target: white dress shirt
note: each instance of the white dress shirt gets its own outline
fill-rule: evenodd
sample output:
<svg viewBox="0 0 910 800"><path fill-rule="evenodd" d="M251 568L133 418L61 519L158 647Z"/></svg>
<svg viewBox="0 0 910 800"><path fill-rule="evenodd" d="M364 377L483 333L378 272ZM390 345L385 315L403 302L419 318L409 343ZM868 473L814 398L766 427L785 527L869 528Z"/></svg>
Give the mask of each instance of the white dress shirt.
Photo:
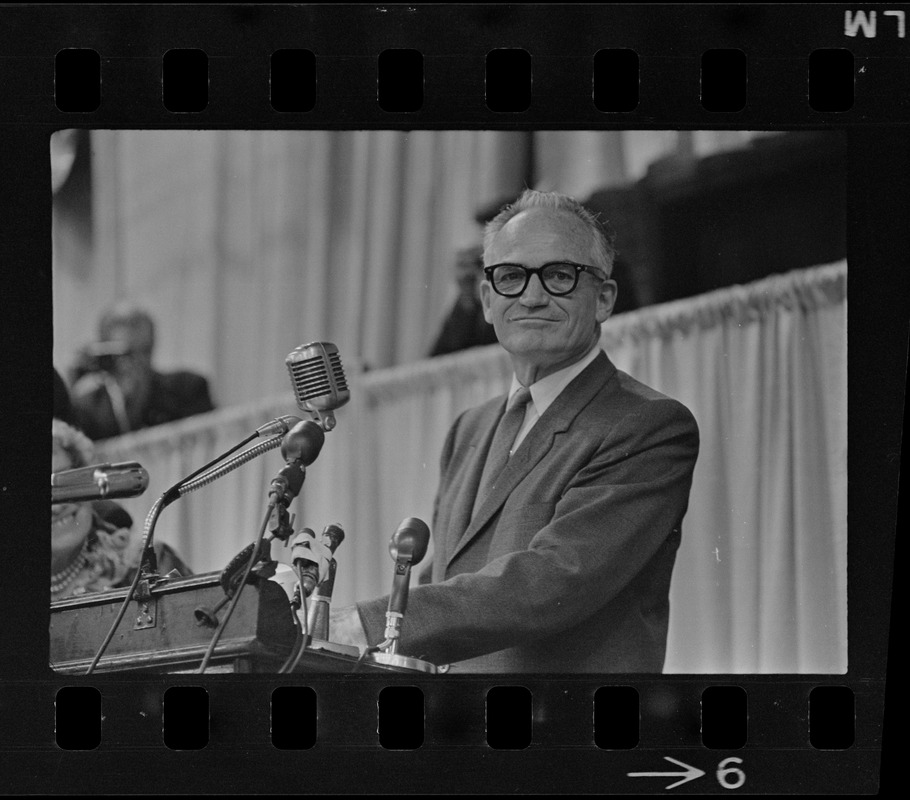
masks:
<svg viewBox="0 0 910 800"><path fill-rule="evenodd" d="M510 455L516 450L538 420L574 378L578 376L597 356L601 350L599 341L585 357L571 365L549 375L532 384L529 388L531 395L531 400L527 403L524 420L510 451ZM508 399L510 401L521 385L513 373Z"/></svg>

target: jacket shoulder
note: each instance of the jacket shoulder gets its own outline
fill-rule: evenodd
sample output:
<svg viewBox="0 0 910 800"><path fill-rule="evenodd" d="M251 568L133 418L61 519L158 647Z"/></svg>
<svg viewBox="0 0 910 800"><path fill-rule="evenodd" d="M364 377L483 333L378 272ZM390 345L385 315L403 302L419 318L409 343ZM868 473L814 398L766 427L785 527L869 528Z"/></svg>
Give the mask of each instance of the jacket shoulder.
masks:
<svg viewBox="0 0 910 800"><path fill-rule="evenodd" d="M613 378L600 395L600 402L622 415L631 414L656 418L662 421L672 421L697 430L697 423L690 409L680 401L665 394L642 382L621 370L617 369Z"/></svg>
<svg viewBox="0 0 910 800"><path fill-rule="evenodd" d="M156 373L156 377L160 386L175 391L188 391L199 390L208 388L208 380L203 376L195 372L184 370L162 373Z"/></svg>

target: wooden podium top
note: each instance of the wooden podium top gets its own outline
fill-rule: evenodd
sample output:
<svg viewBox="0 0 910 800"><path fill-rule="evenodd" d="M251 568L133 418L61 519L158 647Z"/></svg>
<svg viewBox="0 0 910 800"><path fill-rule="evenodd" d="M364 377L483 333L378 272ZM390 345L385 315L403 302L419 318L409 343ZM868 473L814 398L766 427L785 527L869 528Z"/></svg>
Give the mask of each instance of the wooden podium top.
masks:
<svg viewBox="0 0 910 800"><path fill-rule="evenodd" d="M131 600L123 619L93 674L144 671L178 674L197 671L216 628L199 621L196 608L214 609L224 597L217 572L158 583L147 601ZM206 674L231 672L276 673L293 649L298 633L286 592L274 581L259 580L246 586L212 656ZM50 638L50 667L60 674L84 675L112 624L129 590L119 589L65 599L51 603ZM310 642L297 666L295 672L336 674L340 673L415 672L406 660L391 664L369 658L360 665L358 648L315 640ZM216 615L221 620L227 609L227 604ZM420 672L436 672L430 664Z"/></svg>

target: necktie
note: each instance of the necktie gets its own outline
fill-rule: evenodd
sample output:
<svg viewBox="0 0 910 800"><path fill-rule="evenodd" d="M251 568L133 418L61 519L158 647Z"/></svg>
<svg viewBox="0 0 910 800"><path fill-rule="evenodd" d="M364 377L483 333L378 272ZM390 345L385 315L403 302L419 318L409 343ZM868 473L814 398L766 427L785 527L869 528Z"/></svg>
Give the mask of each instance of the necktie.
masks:
<svg viewBox="0 0 910 800"><path fill-rule="evenodd" d="M507 410L501 419L497 428L486 460L474 506L475 512L494 486L499 475L505 467L508 461L511 449L525 416L525 408L531 397L530 390L521 386L511 399Z"/></svg>

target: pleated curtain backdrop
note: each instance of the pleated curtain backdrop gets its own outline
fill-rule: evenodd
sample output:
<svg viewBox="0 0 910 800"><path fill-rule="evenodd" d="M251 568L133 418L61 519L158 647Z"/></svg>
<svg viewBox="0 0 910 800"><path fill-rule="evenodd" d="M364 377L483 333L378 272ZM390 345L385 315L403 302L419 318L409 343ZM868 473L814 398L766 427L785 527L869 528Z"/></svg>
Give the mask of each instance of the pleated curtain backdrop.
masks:
<svg viewBox="0 0 910 800"><path fill-rule="evenodd" d="M479 208L516 195L527 184L584 198L594 191L640 179L654 160L685 147L696 156L744 145L757 134L744 131L146 131L94 130L90 132L92 235L79 235L62 209L54 209L54 364L65 373L80 346L95 339L98 315L112 301L129 298L143 304L160 324L156 360L162 369L190 368L210 375L219 406L241 404L281 390L284 385L282 356L301 343L317 339L335 341L345 358L376 369L410 362L425 355L456 292L452 266L456 249L480 241L481 231L473 216Z"/></svg>
<svg viewBox="0 0 910 800"><path fill-rule="evenodd" d="M603 345L618 367L687 404L699 422L702 443L671 590L671 614L666 673L842 673L847 667L846 372L846 265L841 263L795 272L617 316L603 326ZM352 401L335 415L338 419L295 504L298 529L340 522L348 534L337 554L340 563L333 602L343 603L387 593L393 576L387 541L403 517L418 516L430 523L442 441L459 411L506 391L511 371L506 353L494 345L397 367L350 374ZM255 536L266 501L268 483L282 463L278 452L266 455L164 511L157 537L175 546L198 572L219 569ZM125 501L140 526L155 496L275 415L295 412L292 394L288 390L252 403L103 442L99 457L143 462L153 478L146 496ZM273 555L287 561L286 551L274 544Z"/></svg>
<svg viewBox="0 0 910 800"><path fill-rule="evenodd" d="M847 654L847 455L846 264L795 272L620 316L605 326L604 347L621 369L687 404L698 420L702 443L672 587L667 672L802 673L844 672Z"/></svg>
<svg viewBox="0 0 910 800"><path fill-rule="evenodd" d="M299 344L320 339L335 342L347 363L377 368L413 361L425 356L457 291L453 271L455 250L482 240L474 214L479 205L520 192L525 179L530 132L457 131L92 131L94 244L92 258L76 264L66 260L65 228L59 225L54 274L54 359L61 371L72 365L78 347L95 339L100 311L112 301L127 298L143 304L158 322L157 364L161 369L191 368L211 377L216 402L223 408L273 394L288 386L283 357Z"/></svg>

